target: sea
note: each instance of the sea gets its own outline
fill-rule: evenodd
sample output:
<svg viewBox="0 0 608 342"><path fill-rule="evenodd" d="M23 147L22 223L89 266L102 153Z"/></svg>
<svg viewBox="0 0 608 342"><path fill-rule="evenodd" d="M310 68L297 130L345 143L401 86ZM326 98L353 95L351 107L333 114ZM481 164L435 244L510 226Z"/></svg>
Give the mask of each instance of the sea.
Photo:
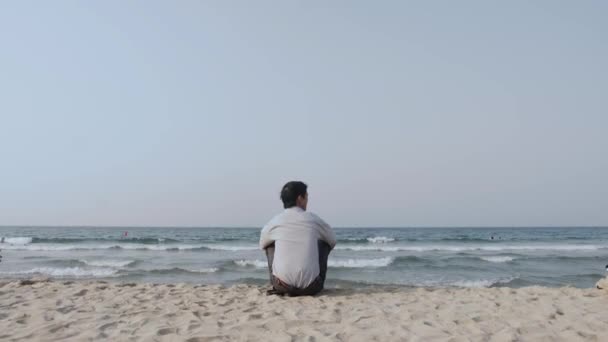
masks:
<svg viewBox="0 0 608 342"><path fill-rule="evenodd" d="M608 262L608 228L335 228L338 244L330 256L326 286L335 288L384 286L413 287L520 287L536 285L552 287L570 286L581 288L590 288L605 275ZM86 279L125 282L218 284L268 284L268 272L265 254L258 246L260 228L222 228L32 227L0 227L0 280L29 278L42 276L57 279Z"/></svg>

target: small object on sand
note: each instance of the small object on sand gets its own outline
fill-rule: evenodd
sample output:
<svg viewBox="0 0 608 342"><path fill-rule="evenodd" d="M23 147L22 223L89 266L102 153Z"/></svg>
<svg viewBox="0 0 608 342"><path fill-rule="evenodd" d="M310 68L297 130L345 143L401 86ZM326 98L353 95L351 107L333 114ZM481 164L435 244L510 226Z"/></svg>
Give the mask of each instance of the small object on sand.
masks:
<svg viewBox="0 0 608 342"><path fill-rule="evenodd" d="M50 279L46 277L34 277L30 279L24 279L19 282L20 287L21 286L28 285L32 285L38 283L50 282Z"/></svg>

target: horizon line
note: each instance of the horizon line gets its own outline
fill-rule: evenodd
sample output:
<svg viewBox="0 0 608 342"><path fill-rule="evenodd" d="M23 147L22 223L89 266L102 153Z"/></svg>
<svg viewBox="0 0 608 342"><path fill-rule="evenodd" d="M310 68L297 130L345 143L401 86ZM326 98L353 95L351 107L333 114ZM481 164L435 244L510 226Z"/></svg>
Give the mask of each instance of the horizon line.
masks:
<svg viewBox="0 0 608 342"><path fill-rule="evenodd" d="M484 226L480 225L470 226L461 226L456 226L333 226L332 229L460 229L464 228L479 229L485 228L496 229L524 229L547 228L608 228L608 225L582 225L578 226L558 225L542 225L501 226ZM113 225L0 225L0 228L84 228L137 229L146 228L159 229L163 228L168 229L260 229L264 226L164 226L142 225L127 226Z"/></svg>

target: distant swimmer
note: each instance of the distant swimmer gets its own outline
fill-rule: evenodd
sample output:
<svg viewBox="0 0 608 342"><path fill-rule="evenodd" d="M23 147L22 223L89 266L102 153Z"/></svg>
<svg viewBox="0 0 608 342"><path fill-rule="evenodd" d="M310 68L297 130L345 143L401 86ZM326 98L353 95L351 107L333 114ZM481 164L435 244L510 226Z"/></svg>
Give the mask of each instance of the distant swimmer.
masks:
<svg viewBox="0 0 608 342"><path fill-rule="evenodd" d="M5 241L5 237L3 237L0 239L0 243L4 243Z"/></svg>

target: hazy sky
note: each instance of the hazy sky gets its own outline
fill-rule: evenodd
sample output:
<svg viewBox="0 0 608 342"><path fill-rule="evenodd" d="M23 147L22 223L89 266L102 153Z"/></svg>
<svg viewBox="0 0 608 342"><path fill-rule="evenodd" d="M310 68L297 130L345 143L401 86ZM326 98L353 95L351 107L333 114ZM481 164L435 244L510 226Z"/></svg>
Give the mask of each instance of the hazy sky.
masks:
<svg viewBox="0 0 608 342"><path fill-rule="evenodd" d="M608 2L604 1L254 1L0 1L0 225L89 225L260 226L281 209L278 193L283 183L296 178L309 183L310 208L335 226L451 226L608 225Z"/></svg>

